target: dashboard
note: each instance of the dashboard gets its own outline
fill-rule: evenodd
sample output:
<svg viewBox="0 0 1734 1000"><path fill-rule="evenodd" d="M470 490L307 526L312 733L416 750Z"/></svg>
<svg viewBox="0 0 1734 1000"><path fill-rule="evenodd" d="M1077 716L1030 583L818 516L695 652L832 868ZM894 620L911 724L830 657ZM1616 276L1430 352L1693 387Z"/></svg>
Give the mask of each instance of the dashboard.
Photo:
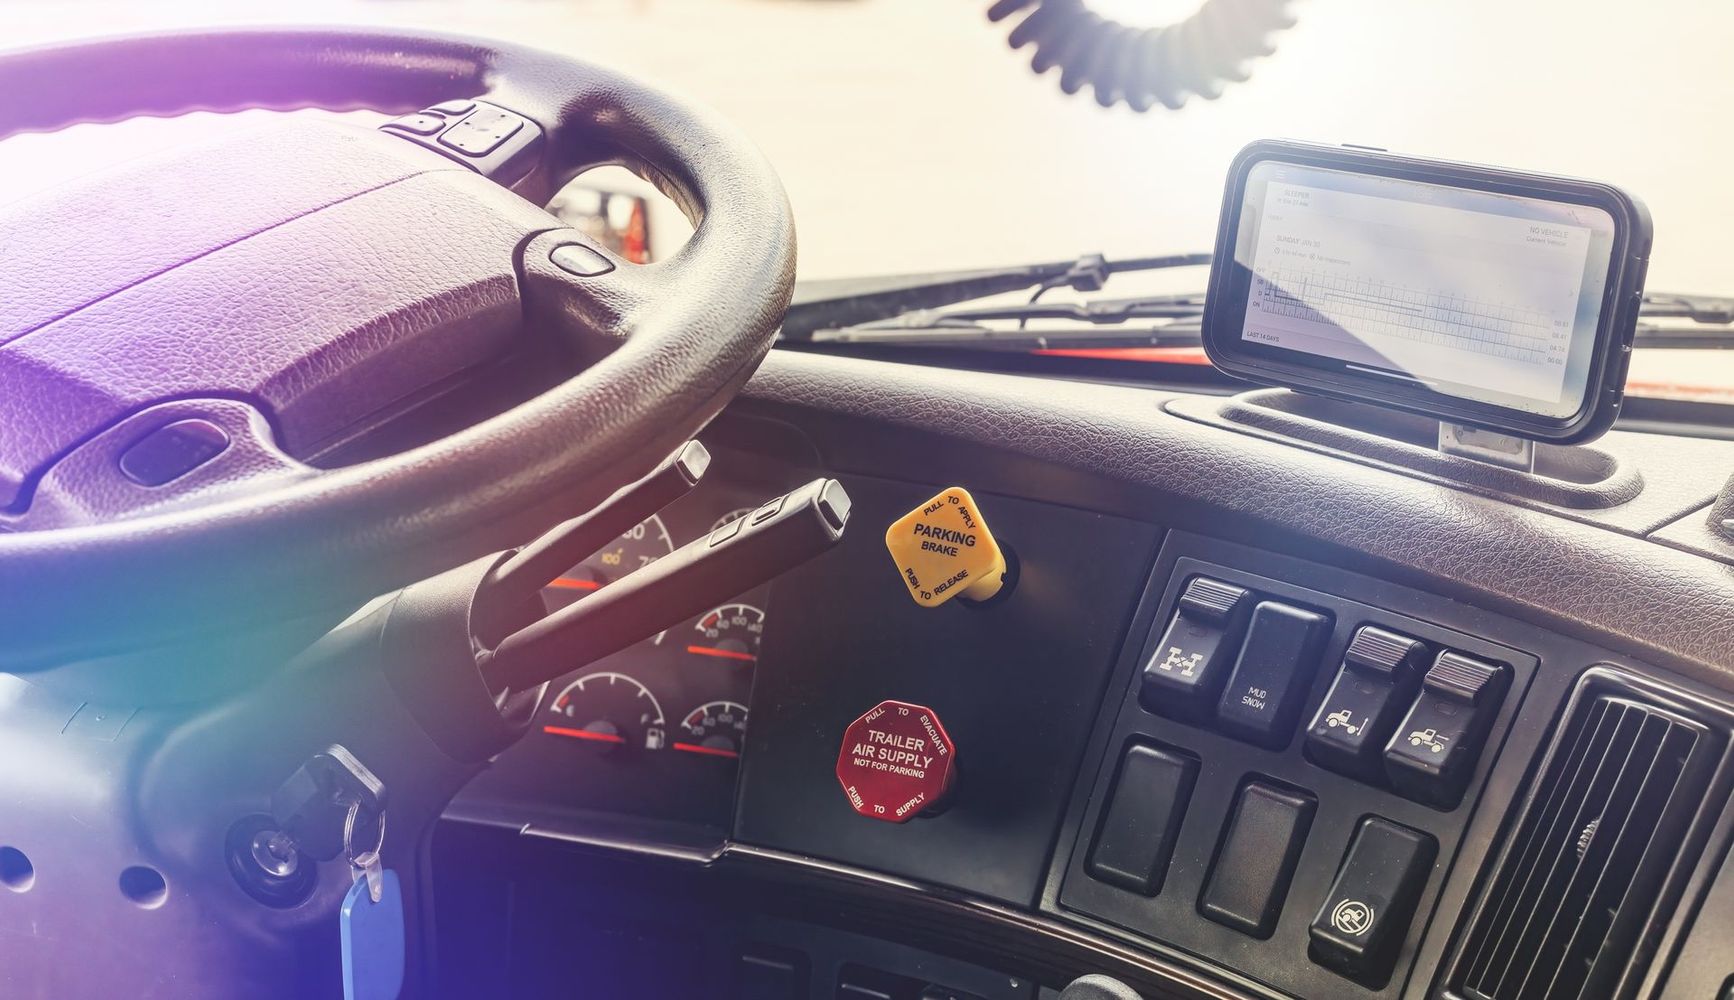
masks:
<svg viewBox="0 0 1734 1000"><path fill-rule="evenodd" d="M1399 445L1358 455L1196 416L1205 407L1246 405L1190 393L777 352L703 440L716 456L709 479L659 518L569 573L575 591L677 544L818 474L838 477L856 505L839 547L752 593L549 685L533 732L457 797L438 840L444 953L492 956L484 967L447 969L452 987L560 994L572 971L546 957L569 949L590 982L629 996L1039 998L1086 971L1115 974L1149 997L1712 997L1734 976L1721 946L1734 905L1729 794L1734 784L1734 552L1687 550L1664 540L1707 507L1734 460L1734 442L1615 431L1597 445L1611 467L1643 480L1643 495L1593 508L1510 493L1507 478L1443 483L1453 467L1389 462ZM959 483L1020 567L1011 596L980 606L919 607L886 551L884 528ZM896 823L861 814L839 779L840 753L858 722L888 700L928 710L955 748L955 785L942 805ZM1572 956L1573 974L1544 989L1500 977L1535 954ZM1522 878L1545 856L1600 880ZM1576 766L1639 759L1643 767Z"/></svg>

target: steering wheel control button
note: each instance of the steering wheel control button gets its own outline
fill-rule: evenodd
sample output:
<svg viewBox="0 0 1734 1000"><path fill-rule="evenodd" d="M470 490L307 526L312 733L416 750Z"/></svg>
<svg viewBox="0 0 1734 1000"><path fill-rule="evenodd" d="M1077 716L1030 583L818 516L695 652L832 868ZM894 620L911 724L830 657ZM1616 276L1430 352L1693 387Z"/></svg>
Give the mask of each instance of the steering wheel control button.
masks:
<svg viewBox="0 0 1734 1000"><path fill-rule="evenodd" d="M493 152L524 127L526 121L519 116L501 109L484 107L473 112L443 133L439 140L441 144L471 157L483 157Z"/></svg>
<svg viewBox="0 0 1734 1000"><path fill-rule="evenodd" d="M1420 640L1366 624L1357 630L1346 651L1341 668L1306 732L1306 754L1321 766L1364 780L1378 779L1381 769L1380 755L1416 689L1428 650Z"/></svg>
<svg viewBox="0 0 1734 1000"><path fill-rule="evenodd" d="M1146 896L1154 896L1160 893L1199 769L1199 761L1190 755L1138 744L1127 750L1092 848L1087 870L1094 879Z"/></svg>
<svg viewBox="0 0 1734 1000"><path fill-rule="evenodd" d="M1376 990L1387 982L1436 857L1437 843L1431 835L1373 816L1362 819L1328 893L1309 927L1312 960Z"/></svg>
<svg viewBox="0 0 1734 1000"><path fill-rule="evenodd" d="M534 168L536 151L542 137L541 129L528 119L508 110L480 102L454 100L384 123L382 130L445 156L506 186L516 184Z"/></svg>
<svg viewBox="0 0 1734 1000"><path fill-rule="evenodd" d="M1331 619L1328 615L1273 601L1262 601L1253 608L1244 643L1217 704L1217 726L1224 732L1268 749L1280 749L1287 744L1298 719L1323 643L1330 631Z"/></svg>
<svg viewBox="0 0 1734 1000"><path fill-rule="evenodd" d="M999 595L1007 574L1007 561L968 490L956 486L947 488L893 523L886 531L885 541L899 574L912 598L923 607L936 607L959 595L973 601L984 601Z"/></svg>
<svg viewBox="0 0 1734 1000"><path fill-rule="evenodd" d="M159 427L136 442L119 456L118 466L123 475L133 482L145 487L159 487L182 477L214 459L228 448L231 439L225 430L213 422L200 418L187 418Z"/></svg>
<svg viewBox="0 0 1734 1000"><path fill-rule="evenodd" d="M581 243L566 243L555 247L550 252L549 261L566 273L579 277L593 277L608 273L615 269L615 264L599 251Z"/></svg>
<svg viewBox="0 0 1734 1000"><path fill-rule="evenodd" d="M1510 669L1501 664L1489 663L1448 649L1440 653L1423 679L1421 694L1389 740L1384 753L1385 770L1393 788L1406 797L1443 809L1452 809L1459 803L1512 677Z"/></svg>
<svg viewBox="0 0 1734 1000"><path fill-rule="evenodd" d="M781 509L784 501L784 497L778 497L753 511L749 516L749 523L755 525L759 524L775 516Z"/></svg>
<svg viewBox="0 0 1734 1000"><path fill-rule="evenodd" d="M1230 662L1239 645L1253 601L1249 590L1203 576L1190 579L1178 600L1175 613L1143 669L1139 702L1150 712L1189 720L1207 715L1226 679Z"/></svg>
<svg viewBox="0 0 1734 1000"><path fill-rule="evenodd" d="M447 120L436 115L425 113L417 113L400 117L385 124L383 128L398 130L421 136L433 135L448 125Z"/></svg>
<svg viewBox="0 0 1734 1000"><path fill-rule="evenodd" d="M845 732L836 766L836 776L851 807L861 816L900 824L941 805L953 786L955 769L955 746L935 712L926 707L888 699L854 721Z"/></svg>
<svg viewBox="0 0 1734 1000"><path fill-rule="evenodd" d="M710 535L707 543L709 547L714 547L727 542L739 534L743 526L744 519L737 518L718 526Z"/></svg>
<svg viewBox="0 0 1734 1000"><path fill-rule="evenodd" d="M1260 939L1270 938L1284 903L1316 809L1316 800L1311 794L1260 782L1250 782L1241 788L1197 905L1200 913L1208 919Z"/></svg>

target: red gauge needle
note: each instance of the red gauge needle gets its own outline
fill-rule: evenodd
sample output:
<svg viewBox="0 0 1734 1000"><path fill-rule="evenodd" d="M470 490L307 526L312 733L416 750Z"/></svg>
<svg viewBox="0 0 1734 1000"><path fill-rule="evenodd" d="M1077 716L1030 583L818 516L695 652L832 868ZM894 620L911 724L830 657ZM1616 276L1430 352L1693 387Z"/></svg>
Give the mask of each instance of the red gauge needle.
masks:
<svg viewBox="0 0 1734 1000"><path fill-rule="evenodd" d="M739 758L739 751L720 748L716 748L695 744L676 742L672 744L675 749L693 753L730 758Z"/></svg>
<svg viewBox="0 0 1734 1000"><path fill-rule="evenodd" d="M687 651L694 654L748 662L756 662L756 656L748 653L705 646L689 645Z"/></svg>
<svg viewBox="0 0 1734 1000"><path fill-rule="evenodd" d="M566 589L592 591L599 589L601 584L595 581L583 579L566 577L560 577L551 581L547 586L558 589Z"/></svg>
<svg viewBox="0 0 1734 1000"><path fill-rule="evenodd" d="M554 726L544 726L544 732L555 735L587 740L617 744L624 744L625 740L621 735L597 732L586 730Z"/></svg>

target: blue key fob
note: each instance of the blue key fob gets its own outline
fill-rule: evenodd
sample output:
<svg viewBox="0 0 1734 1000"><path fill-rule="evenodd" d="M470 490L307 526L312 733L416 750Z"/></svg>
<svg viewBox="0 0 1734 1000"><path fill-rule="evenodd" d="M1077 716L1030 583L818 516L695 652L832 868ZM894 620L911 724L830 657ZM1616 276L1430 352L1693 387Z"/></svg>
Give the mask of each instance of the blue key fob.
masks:
<svg viewBox="0 0 1734 1000"><path fill-rule="evenodd" d="M340 908L341 953L345 1000L396 1000L403 986L405 963L405 922L401 887L395 871L383 871L381 898L377 903L371 898L366 877L355 879Z"/></svg>

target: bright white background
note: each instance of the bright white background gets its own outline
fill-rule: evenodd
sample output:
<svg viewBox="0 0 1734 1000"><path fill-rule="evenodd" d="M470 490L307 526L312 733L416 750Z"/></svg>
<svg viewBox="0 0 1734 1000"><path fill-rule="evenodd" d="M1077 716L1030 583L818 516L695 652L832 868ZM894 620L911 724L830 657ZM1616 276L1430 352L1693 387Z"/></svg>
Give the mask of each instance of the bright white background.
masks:
<svg viewBox="0 0 1734 1000"><path fill-rule="evenodd" d="M216 23L292 21L400 23L520 40L617 65L714 106L757 140L780 170L797 212L802 277L901 272L1063 258L1085 252L1131 255L1209 248L1225 164L1241 144L1264 135L1342 142L1610 180L1641 196L1653 210L1658 234L1649 288L1734 295L1728 247L1734 222L1734 185L1728 178L1734 93L1734 4L1716 0L1296 0L1297 27L1277 38L1277 53L1218 101L1140 115L1060 95L1054 77L1036 79L982 15L988 0L301 0L285 3L12 0L0 3L0 40L17 45L72 35ZM0 145L0 200L56 181L81 165L115 155L97 144L120 132L129 155L229 124L192 119L15 139ZM1177 0L1115 0L1114 7L1159 21L1182 16L1197 4ZM1734 384L1734 365L1726 351L1715 362ZM1662 367L1686 361L1677 351Z"/></svg>

